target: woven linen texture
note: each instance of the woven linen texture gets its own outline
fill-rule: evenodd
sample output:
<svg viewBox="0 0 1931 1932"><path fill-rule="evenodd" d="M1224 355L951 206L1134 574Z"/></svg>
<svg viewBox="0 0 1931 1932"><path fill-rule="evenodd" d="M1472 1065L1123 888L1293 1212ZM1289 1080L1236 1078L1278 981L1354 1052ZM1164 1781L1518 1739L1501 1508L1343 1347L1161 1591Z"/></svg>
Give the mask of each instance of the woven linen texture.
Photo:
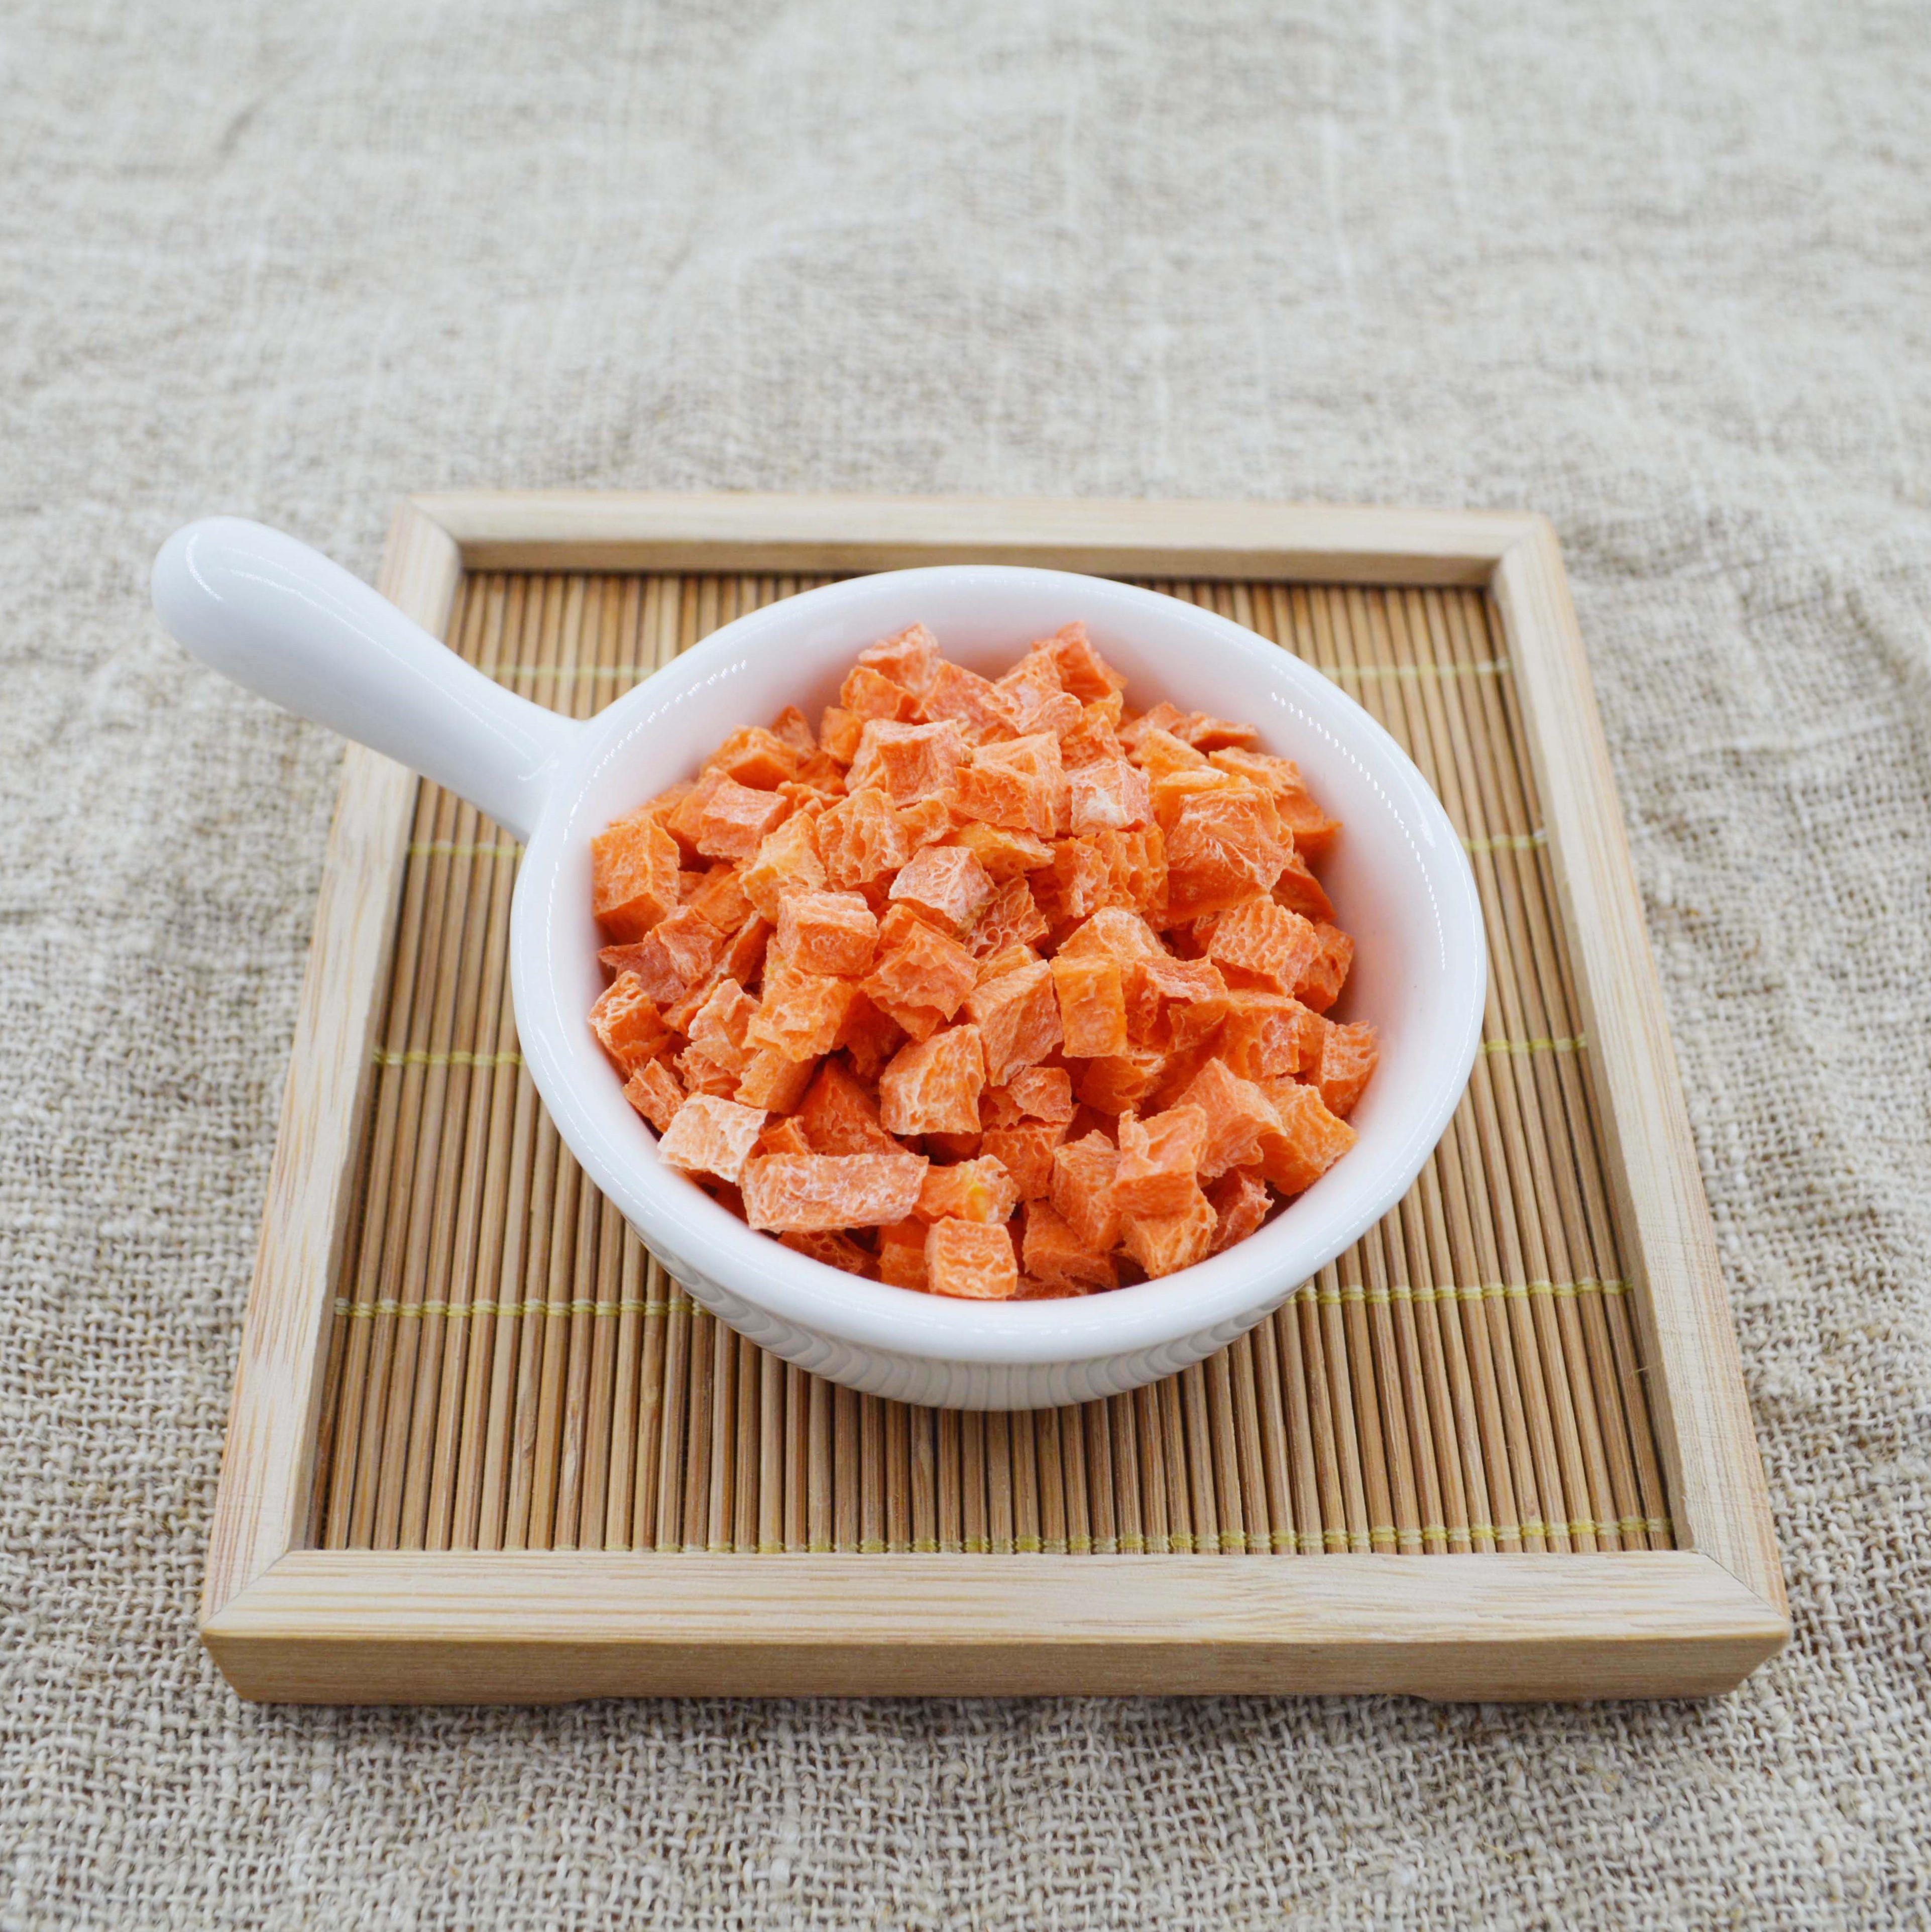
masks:
<svg viewBox="0 0 1931 1932"><path fill-rule="evenodd" d="M1058 1924L1918 1925L1931 1910L1931 1694L1924 1525L1931 1499L1931 34L1922 5L1168 4L895 8L878 4L76 8L28 1L0 21L0 1925ZM193 1621L237 1340L340 748L192 666L146 614L148 562L178 522L222 508L281 524L370 574L399 494L470 484L1239 496L1539 507L1556 520L1594 660L1735 1311L1793 1596L1795 1644L1734 1696L1701 1706L1513 1711L1369 1701L625 1705L532 1712L303 1713L241 1706L202 1654Z"/></svg>

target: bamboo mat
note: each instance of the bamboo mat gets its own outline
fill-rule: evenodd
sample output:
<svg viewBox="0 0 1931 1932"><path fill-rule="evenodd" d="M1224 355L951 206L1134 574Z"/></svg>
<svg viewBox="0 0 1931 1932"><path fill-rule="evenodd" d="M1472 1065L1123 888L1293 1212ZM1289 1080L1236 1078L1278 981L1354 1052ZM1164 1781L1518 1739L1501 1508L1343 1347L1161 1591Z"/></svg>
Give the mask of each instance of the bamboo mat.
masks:
<svg viewBox="0 0 1931 1932"><path fill-rule="evenodd" d="M1666 1504L1611 1214L1588 1058L1515 688L1483 595L1270 584L1158 584L1264 633L1333 676L1395 735L1438 792L1471 850L1489 926L1492 969L1483 1050L1454 1124L1408 1197L1363 1240L1226 1352L1155 1387L1081 1407L1006 1414L927 1411L854 1394L783 1364L725 1328L679 1292L563 1149L518 1058L506 970L508 909L519 848L439 787L420 788L328 1366L310 1540L325 1547L1273 1555L1667 1549ZM811 586L815 579L492 575L466 579L451 621L452 646L520 694L583 717L739 612Z"/></svg>

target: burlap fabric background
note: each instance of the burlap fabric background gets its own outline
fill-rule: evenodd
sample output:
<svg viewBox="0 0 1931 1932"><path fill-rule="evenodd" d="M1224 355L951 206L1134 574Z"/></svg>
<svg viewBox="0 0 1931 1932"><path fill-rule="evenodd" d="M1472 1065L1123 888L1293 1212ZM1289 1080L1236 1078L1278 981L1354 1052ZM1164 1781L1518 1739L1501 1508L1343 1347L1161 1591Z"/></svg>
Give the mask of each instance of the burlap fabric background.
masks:
<svg viewBox="0 0 1931 1932"><path fill-rule="evenodd" d="M1931 1914L1925 1540L1931 1360L1931 10L1811 0L1692 6L891 4L81 7L46 0L0 14L0 1919L6 1926L802 1924L1907 1924ZM280 523L370 574L398 494L460 483L1278 496L1541 507L1558 523L1597 675L1738 1316L1798 1620L1794 1647L1733 1697L1702 1706L1522 1711L1367 1702L622 1706L529 1713L288 1713L240 1706L200 1652L193 1618L225 1407L340 748L190 666L146 613L147 563L175 523L220 508Z"/></svg>

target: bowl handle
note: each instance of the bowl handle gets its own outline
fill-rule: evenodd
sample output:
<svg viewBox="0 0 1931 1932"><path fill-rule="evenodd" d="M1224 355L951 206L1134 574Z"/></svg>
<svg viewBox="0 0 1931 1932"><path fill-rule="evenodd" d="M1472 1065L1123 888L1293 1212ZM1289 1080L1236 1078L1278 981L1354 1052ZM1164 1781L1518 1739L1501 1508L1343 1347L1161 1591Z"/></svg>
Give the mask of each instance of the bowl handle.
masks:
<svg viewBox="0 0 1931 1932"><path fill-rule="evenodd" d="M519 698L471 668L368 585L297 540L250 520L217 516L178 530L157 555L152 576L153 604L166 629L201 661L301 717L325 724L407 765L464 797L520 840L527 840L561 760L583 726Z"/></svg>

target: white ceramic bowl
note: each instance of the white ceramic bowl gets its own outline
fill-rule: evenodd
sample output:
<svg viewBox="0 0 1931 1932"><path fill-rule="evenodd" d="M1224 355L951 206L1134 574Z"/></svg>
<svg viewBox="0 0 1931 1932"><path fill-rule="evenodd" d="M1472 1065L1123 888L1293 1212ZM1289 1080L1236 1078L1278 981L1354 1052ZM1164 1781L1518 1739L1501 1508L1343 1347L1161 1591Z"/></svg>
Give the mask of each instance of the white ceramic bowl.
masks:
<svg viewBox="0 0 1931 1932"><path fill-rule="evenodd" d="M1252 633L1201 608L1112 581L1033 569L963 565L873 575L832 585L755 611L727 626L583 724L538 710L472 671L360 581L283 536L235 519L213 519L177 533L156 562L154 598L164 623L196 654L285 705L362 740L454 788L527 842L511 915L512 981L522 1052L560 1134L586 1172L693 1296L732 1327L790 1361L867 1392L923 1403L985 1408L1061 1406L1124 1391L1204 1358L1252 1326L1399 1201L1451 1118L1478 1046L1487 964L1477 895L1465 853L1438 800L1390 736L1328 680ZM949 656L973 669L1004 668L1030 640L1081 620L1141 708L1159 698L1258 725L1264 749L1295 759L1323 806L1346 824L1323 879L1357 952L1336 1016L1372 1021L1381 1034L1380 1066L1353 1118L1359 1142L1324 1178L1246 1241L1174 1276L1080 1299L988 1304L922 1295L843 1274L753 1232L657 1158L653 1136L628 1106L585 1019L603 984L591 904L589 839L611 819L684 777L732 730L795 704L814 717L865 644L921 621Z"/></svg>

